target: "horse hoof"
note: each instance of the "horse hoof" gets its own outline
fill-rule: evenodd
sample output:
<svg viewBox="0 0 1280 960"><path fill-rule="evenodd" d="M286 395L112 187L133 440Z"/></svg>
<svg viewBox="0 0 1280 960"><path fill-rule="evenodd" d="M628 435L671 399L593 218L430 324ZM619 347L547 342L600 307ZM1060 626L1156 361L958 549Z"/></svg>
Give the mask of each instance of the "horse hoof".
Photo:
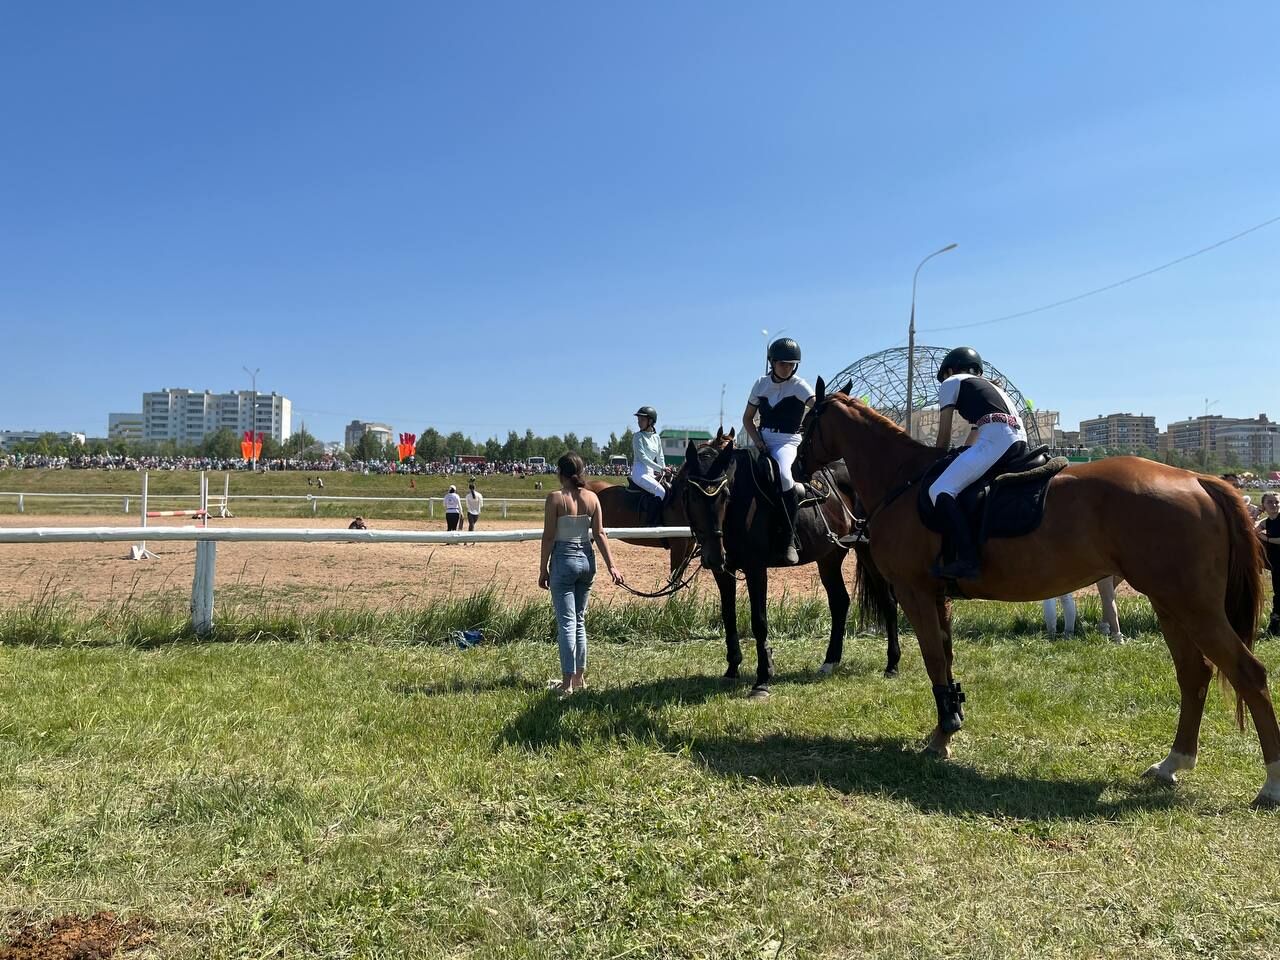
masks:
<svg viewBox="0 0 1280 960"><path fill-rule="evenodd" d="M890 679L898 677L899 672L897 667L893 667L889 668L886 668L883 674L884 677Z"/></svg>
<svg viewBox="0 0 1280 960"><path fill-rule="evenodd" d="M770 698L770 690L766 687L753 687L746 698L751 701L764 701Z"/></svg>
<svg viewBox="0 0 1280 960"><path fill-rule="evenodd" d="M1254 801L1253 806L1260 809L1275 809L1280 807L1280 761L1275 761L1267 765L1268 776L1266 782Z"/></svg>
<svg viewBox="0 0 1280 960"><path fill-rule="evenodd" d="M1143 773L1143 777L1167 784L1173 784L1177 782L1177 774L1182 771L1194 769L1196 765L1196 757L1175 751L1171 751L1164 760L1152 765Z"/></svg>
<svg viewBox="0 0 1280 960"><path fill-rule="evenodd" d="M831 675L834 671L836 665L834 663L824 662L817 670L818 675L825 676Z"/></svg>
<svg viewBox="0 0 1280 960"><path fill-rule="evenodd" d="M1252 803L1252 808L1263 810L1271 810L1280 809L1280 789L1274 790L1269 790L1265 787L1259 793Z"/></svg>
<svg viewBox="0 0 1280 960"><path fill-rule="evenodd" d="M951 758L952 752L949 742L951 738L936 728L923 749L924 754L936 756L939 760L947 760Z"/></svg>

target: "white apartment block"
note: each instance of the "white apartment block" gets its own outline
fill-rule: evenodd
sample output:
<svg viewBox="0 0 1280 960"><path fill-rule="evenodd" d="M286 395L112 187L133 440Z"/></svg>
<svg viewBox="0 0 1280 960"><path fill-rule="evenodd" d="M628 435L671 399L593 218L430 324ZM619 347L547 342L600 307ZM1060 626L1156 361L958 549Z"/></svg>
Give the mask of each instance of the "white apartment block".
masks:
<svg viewBox="0 0 1280 960"><path fill-rule="evenodd" d="M108 418L109 422L107 437L112 440L141 441L144 436L144 419L142 413L109 413Z"/></svg>
<svg viewBox="0 0 1280 960"><path fill-rule="evenodd" d="M170 440L180 443L198 443L208 434L224 428L239 434L252 430L282 442L291 435L291 401L275 393L265 394L246 390L217 394L207 391L199 392L178 388L167 388L162 390L143 394L143 440L150 442Z"/></svg>

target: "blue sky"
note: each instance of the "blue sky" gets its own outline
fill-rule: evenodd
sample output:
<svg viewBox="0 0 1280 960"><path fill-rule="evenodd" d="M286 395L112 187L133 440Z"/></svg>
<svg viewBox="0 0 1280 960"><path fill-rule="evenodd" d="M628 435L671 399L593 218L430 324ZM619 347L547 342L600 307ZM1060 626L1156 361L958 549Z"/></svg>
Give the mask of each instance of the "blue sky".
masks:
<svg viewBox="0 0 1280 960"><path fill-rule="evenodd" d="M513 428L607 436L642 402L657 405L665 423L714 426L724 383L731 423L762 366L763 328L800 339L809 379L905 340L912 269L925 254L951 241L961 245L922 271L917 315L921 343L973 343L1043 408L1059 408L1067 425L1104 411L1148 412L1163 423L1203 411L1280 417L1275 346L1280 324L1280 224L1123 288L1027 319L957 331L938 330L1038 306L1140 272L1280 214L1280 69L1275 52L1280 10L1275 4L980 4L462 4L8 4L0 15L0 330L0 427L105 431L107 411L137 409L146 388L247 388L243 365L262 368L258 389L285 393L312 434L336 440L350 418L388 420L396 430L459 429L480 439Z"/></svg>

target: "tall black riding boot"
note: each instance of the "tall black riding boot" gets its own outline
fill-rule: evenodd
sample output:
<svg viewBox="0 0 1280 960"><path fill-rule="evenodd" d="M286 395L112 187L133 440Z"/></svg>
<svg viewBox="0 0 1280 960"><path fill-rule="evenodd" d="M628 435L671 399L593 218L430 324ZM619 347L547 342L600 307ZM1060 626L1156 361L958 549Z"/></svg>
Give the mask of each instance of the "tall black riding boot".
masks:
<svg viewBox="0 0 1280 960"><path fill-rule="evenodd" d="M648 526L660 526L662 522L662 515L665 502L664 498L658 497L652 494L647 497L645 502L646 512L646 522Z"/></svg>
<svg viewBox="0 0 1280 960"><path fill-rule="evenodd" d="M980 575L980 567L977 553L969 528L968 521L953 497L948 494L939 494L935 503L939 515L948 529L944 535L944 544L949 537L955 548L955 559L944 563L941 556L932 571L935 576L947 579L974 579Z"/></svg>
<svg viewBox="0 0 1280 960"><path fill-rule="evenodd" d="M797 546L796 523L798 510L799 494L798 488L782 491L781 496L786 520L787 532L787 540L785 548L780 555L780 563L784 566L798 565L799 561Z"/></svg>

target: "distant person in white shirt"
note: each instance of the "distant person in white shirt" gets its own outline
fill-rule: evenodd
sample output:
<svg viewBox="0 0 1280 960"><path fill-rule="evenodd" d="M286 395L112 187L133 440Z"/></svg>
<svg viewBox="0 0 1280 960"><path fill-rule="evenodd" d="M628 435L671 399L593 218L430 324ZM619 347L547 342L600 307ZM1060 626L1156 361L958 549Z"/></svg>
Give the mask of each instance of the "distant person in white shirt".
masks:
<svg viewBox="0 0 1280 960"><path fill-rule="evenodd" d="M455 486L451 485L444 499L444 506L448 531L456 531L461 527L462 512L461 499L457 493Z"/></svg>
<svg viewBox="0 0 1280 960"><path fill-rule="evenodd" d="M467 514L468 532L474 531L476 524L479 519L484 500L483 495L477 491L474 480L469 485L469 491L465 498Z"/></svg>

